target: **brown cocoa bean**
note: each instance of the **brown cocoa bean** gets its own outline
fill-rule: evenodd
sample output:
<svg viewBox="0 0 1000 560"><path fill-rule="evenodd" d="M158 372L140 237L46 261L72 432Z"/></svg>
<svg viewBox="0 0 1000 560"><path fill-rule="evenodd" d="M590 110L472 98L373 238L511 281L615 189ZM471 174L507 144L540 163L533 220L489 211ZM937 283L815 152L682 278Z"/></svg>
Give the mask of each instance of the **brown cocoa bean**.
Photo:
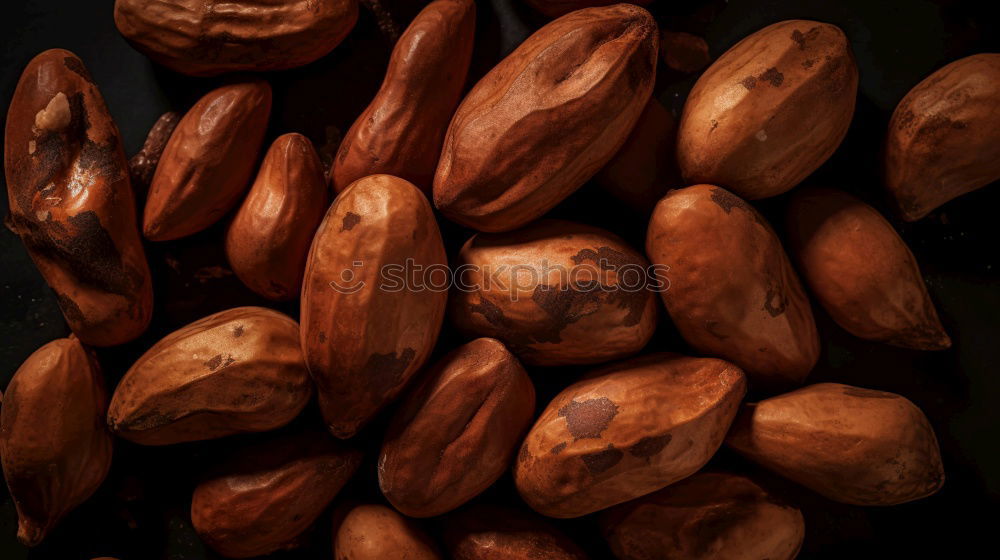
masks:
<svg viewBox="0 0 1000 560"><path fill-rule="evenodd" d="M201 231L217 221L236 204L249 185L263 139L271 106L271 88L265 81L252 81L223 86L206 94L183 117L168 141L154 175L149 191L144 213L143 231L146 238L155 241L173 240Z"/></svg>
<svg viewBox="0 0 1000 560"><path fill-rule="evenodd" d="M393 50L383 83L374 99L356 120L343 139L334 162L331 177L334 188L339 192L356 180L372 174L389 174L408 180L429 195L445 132L463 91L472 51L476 16L475 3L471 0L437 0L427 5L416 17L401 37Z"/></svg>
<svg viewBox="0 0 1000 560"><path fill-rule="evenodd" d="M275 140L265 157L253 186L228 228L225 245L228 261L241 281L255 292L270 299L279 300L293 299L299 295L309 249L313 236L329 205L329 196L322 166L311 141L299 134L293 133L281 136Z"/></svg>
<svg viewBox="0 0 1000 560"><path fill-rule="evenodd" d="M248 558L297 547L301 534L313 524L356 471L361 461L361 453L331 438L328 434L316 432L299 434L266 442L244 450L236 456L215 475L210 476L196 486L191 502L191 521L200 538L219 554L229 558Z"/></svg>
<svg viewBox="0 0 1000 560"><path fill-rule="evenodd" d="M686 341L699 352L720 357L739 365L750 377L756 388L770 389L801 383L819 358L819 341L809 301L779 239L764 218L750 205L725 189L710 185L697 185L671 192L655 207L647 237L647 253L654 265L668 266L669 288L660 293L673 322Z"/></svg>
<svg viewBox="0 0 1000 560"><path fill-rule="evenodd" d="M117 435L143 445L163 445L216 438L238 433L268 431L285 425L297 416L310 399L312 387L299 344L299 326L294 320L276 311L258 307L239 307L211 315L175 331L155 344L125 374L114 393L108 413L108 424Z"/></svg>
<svg viewBox="0 0 1000 560"><path fill-rule="evenodd" d="M422 382L403 402L388 429L379 460L379 481L382 492L394 507L410 517L432 517L454 509L482 492L497 480L509 467L519 444L530 425L535 409L535 392L531 380L516 358L496 339L480 338L456 349L431 368Z"/></svg>
<svg viewBox="0 0 1000 560"><path fill-rule="evenodd" d="M802 513L795 507L781 501L745 476L723 473L699 473L659 491L615 507L603 514L600 520L603 532L616 558L623 560L646 560L656 558L667 558L679 560L756 560L764 558L775 560L793 560L801 549L805 528Z"/></svg>
<svg viewBox="0 0 1000 560"><path fill-rule="evenodd" d="M836 26L809 20L789 20L773 24L744 38L715 61L699 78L686 101L679 128L677 158L687 184L706 183L720 185L746 199L758 199L778 195L796 186L832 155L846 134L854 112L858 73L849 42L843 32Z"/></svg>
<svg viewBox="0 0 1000 560"><path fill-rule="evenodd" d="M913 254L891 225L875 209L847 193L831 189L809 188L795 193L788 208L790 243L802 274L814 295L841 327L858 337L921 350L938 350L950 347L951 343L940 322Z"/></svg>
<svg viewBox="0 0 1000 560"><path fill-rule="evenodd" d="M202 0L161 0L153 4L139 0L116 0L114 13L115 24L122 35L138 50L157 62L176 72L196 76L211 76L229 72L282 70L307 64L324 56L336 47L353 28L358 16L358 0L264 0L242 1Z"/></svg>
<svg viewBox="0 0 1000 560"><path fill-rule="evenodd" d="M432 540L413 522L390 508L376 504L362 504L350 508L338 525L334 526L334 559L339 560L382 560L390 558L403 558L409 560L438 560L442 558Z"/></svg>
<svg viewBox="0 0 1000 560"><path fill-rule="evenodd" d="M921 410L907 399L899 395L834 383L821 383L744 406L726 440L728 445L742 455L834 501L858 505L894 505L926 497L936 492L943 485L944 473L937 441L932 428Z"/></svg>
<svg viewBox="0 0 1000 560"><path fill-rule="evenodd" d="M530 512L511 508L482 504L460 510L446 519L445 538L451 557L455 560L533 560L537 559L554 560L584 560L588 558L584 551L545 519Z"/></svg>
<svg viewBox="0 0 1000 560"><path fill-rule="evenodd" d="M747 388L742 370L721 360L663 353L649 355L608 366L563 390L547 406L524 441L514 471L516 485L523 499L535 510L551 517L579 517L657 490L697 472L719 448Z"/></svg>
<svg viewBox="0 0 1000 560"><path fill-rule="evenodd" d="M129 161L129 170L133 189L138 197L144 201L157 166L168 141L180 120L181 116L178 112L170 111L161 115L151 128L141 149Z"/></svg>
<svg viewBox="0 0 1000 560"><path fill-rule="evenodd" d="M455 262L460 287L452 293L449 314L453 323L467 335L494 337L501 340L526 363L540 365L593 364L626 357L641 350L654 334L658 318L656 292L648 284L649 264L643 256L614 234L601 229L562 220L541 220L516 231L500 234L477 234L466 243Z"/></svg>
<svg viewBox="0 0 1000 560"><path fill-rule="evenodd" d="M81 60L68 50L52 49L35 56L22 73L8 109L4 152L9 208L9 227L20 236L39 271L55 293L66 322L81 341L93 346L113 346L132 340L146 330L152 313L152 290L150 275L137 225L133 195L119 131L107 109L101 94Z"/></svg>
<svg viewBox="0 0 1000 560"><path fill-rule="evenodd" d="M646 10L627 3L581 10L559 18L537 31L479 81L461 103L449 126L435 176L433 191L435 205L451 220L482 231L505 231L515 229L543 215L593 176L621 147L650 97L654 81L658 41L656 23Z"/></svg>
<svg viewBox="0 0 1000 560"><path fill-rule="evenodd" d="M918 84L900 101L891 118L884 152L885 184L903 219L910 221L918 220L946 202L1000 179L1000 53L982 53L957 60L936 71Z"/></svg>
<svg viewBox="0 0 1000 560"><path fill-rule="evenodd" d="M18 514L18 539L26 546L37 546L65 515L89 498L102 483L111 465L113 439L104 422L108 399L100 367L76 337L54 340L35 351L18 369L8 385L0 415L0 457L6 482Z"/></svg>
<svg viewBox="0 0 1000 560"><path fill-rule="evenodd" d="M339 438L350 438L387 403L394 399L429 356L439 333L447 300L446 286L438 288L428 284L448 274L445 250L433 211L424 195L408 181L387 175L374 175L356 181L336 198L323 220L312 243L304 279L301 304L302 344L309 370L316 382L320 407L330 431Z"/></svg>

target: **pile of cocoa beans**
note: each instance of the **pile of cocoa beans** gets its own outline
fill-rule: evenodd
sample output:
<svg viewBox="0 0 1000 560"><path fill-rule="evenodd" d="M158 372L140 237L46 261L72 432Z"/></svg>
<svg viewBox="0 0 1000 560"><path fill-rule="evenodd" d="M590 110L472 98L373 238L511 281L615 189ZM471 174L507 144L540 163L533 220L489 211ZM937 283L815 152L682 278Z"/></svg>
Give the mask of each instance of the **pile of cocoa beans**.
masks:
<svg viewBox="0 0 1000 560"><path fill-rule="evenodd" d="M941 489L946 477L935 432L919 407L872 379L866 387L809 380L824 347L813 313L821 307L843 331L866 341L931 353L952 346L913 254L893 224L921 219L954 198L1000 179L1000 54L976 54L948 63L919 82L899 103L884 134L883 176L859 178L886 195L885 212L846 192L808 179L842 144L854 117L859 77L851 43L841 28L815 20L779 20L712 57L698 35L663 29L642 5L591 0L525 1L548 21L478 79L469 79L478 19L474 0L432 0L403 30L376 0L362 0L394 44L382 86L343 136L329 166L300 131L282 130L272 139L272 87L258 72L301 67L330 53L357 26L358 0L116 1L113 20L126 40L158 65L187 76L232 76L185 110L164 115L131 160L86 61L61 48L39 53L24 69L8 110L4 151L10 226L55 294L71 334L36 349L4 388L0 424L0 462L18 514L18 538L27 547L41 544L67 514L95 495L111 468L114 446L174 446L223 438L241 443L190 485L190 523L204 544L226 558L247 558L298 547L315 537L317 523L330 523L325 559L581 559L611 553L619 559L792 559L801 551L808 521L797 502L805 496L859 506L889 506L926 498ZM146 345L126 372L103 370L99 356L144 339L163 287L147 255L213 228L222 231L220 274L232 274L267 303L210 312ZM591 179L648 223L644 247L633 246L614 231L547 215ZM659 73L688 73L694 85L677 117L653 94ZM591 518L605 549L572 540L559 519ZM785 221L772 225L752 201L783 195ZM490 498L505 491L518 496L501 504ZM715 464L719 452L742 459ZM674 336L671 350L652 341Z"/></svg>

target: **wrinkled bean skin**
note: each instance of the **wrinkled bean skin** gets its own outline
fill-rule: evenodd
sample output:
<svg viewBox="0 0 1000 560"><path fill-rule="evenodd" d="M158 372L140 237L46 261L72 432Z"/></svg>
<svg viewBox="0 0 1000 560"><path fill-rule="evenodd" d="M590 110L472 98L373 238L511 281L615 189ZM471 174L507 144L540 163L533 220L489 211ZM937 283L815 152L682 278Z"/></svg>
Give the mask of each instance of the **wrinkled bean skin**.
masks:
<svg viewBox="0 0 1000 560"><path fill-rule="evenodd" d="M792 560L797 556L805 536L804 520L801 512L792 505L782 502L745 476L723 473L699 473L659 491L615 507L601 516L601 526L615 557L621 560L649 560L667 558L678 560Z"/></svg>
<svg viewBox="0 0 1000 560"><path fill-rule="evenodd" d="M448 262L433 210L423 194L410 182L388 175L373 175L355 182L338 196L327 212L313 240L304 279L301 306L301 340L308 367L317 387L320 407L330 432L340 438L350 438L398 394L427 359L436 342L447 304L447 291L428 285L411 285L403 279L406 264L422 267L421 282L434 281L434 270L444 273Z"/></svg>
<svg viewBox="0 0 1000 560"><path fill-rule="evenodd" d="M164 445L216 438L238 433L269 431L287 424L305 407L312 394L312 386L299 345L299 326L294 320L276 311L258 307L239 307L211 315L175 331L155 344L125 374L114 393L108 413L108 424L118 436L143 445Z"/></svg>
<svg viewBox="0 0 1000 560"><path fill-rule="evenodd" d="M185 114L169 139L153 177L144 211L143 232L146 238L153 241L175 240L198 232L212 225L237 204L249 185L263 140L271 107L271 89L266 81L254 81L225 85L206 94Z"/></svg>
<svg viewBox="0 0 1000 560"><path fill-rule="evenodd" d="M137 224L133 195L119 131L107 109L104 100L82 61L68 50L52 49L37 55L25 68L14 92L7 114L4 154L11 229L20 236L39 271L55 293L62 312L71 329L83 343L95 346L115 346L136 338L148 327L152 312L152 283Z"/></svg>
<svg viewBox="0 0 1000 560"><path fill-rule="evenodd" d="M439 515L456 508L492 485L510 466L521 440L529 427L535 411L535 390L526 372L514 356L496 339L479 338L456 349L431 368L422 383L403 401L387 432L379 461L379 481L382 492L397 510L411 517L429 517Z"/></svg>
<svg viewBox="0 0 1000 560"><path fill-rule="evenodd" d="M540 514L560 518L579 517L653 492L695 473L716 453L747 389L743 371L726 361L708 358L694 358L668 353L652 354L608 366L561 391L543 411L523 443L513 474L521 498Z"/></svg>
<svg viewBox="0 0 1000 560"><path fill-rule="evenodd" d="M26 546L37 546L66 514L89 498L100 486L111 466L113 439L103 422L108 400L103 378L96 361L74 336L49 342L33 353L15 373L6 390L0 415L0 460L7 485L18 514L18 539Z"/></svg>
<svg viewBox="0 0 1000 560"><path fill-rule="evenodd" d="M448 550L454 560L587 560L587 556L581 548L543 518L530 512L499 506L481 504L461 510L446 518L444 535Z"/></svg>
<svg viewBox="0 0 1000 560"><path fill-rule="evenodd" d="M723 186L744 199L758 199L778 195L796 186L830 157L846 135L853 115L858 81L858 72L848 39L838 27L814 21L789 20L776 23L746 37L717 59L699 78L686 101L679 126L677 155L682 174L688 184L709 183Z"/></svg>
<svg viewBox="0 0 1000 560"><path fill-rule="evenodd" d="M916 85L899 103L890 121L884 152L885 185L902 218L908 221L918 220L948 201L994 182L1000 179L1000 53L982 53L957 60L941 68Z"/></svg>
<svg viewBox="0 0 1000 560"><path fill-rule="evenodd" d="M875 209L849 194L832 189L809 188L796 192L788 208L788 224L790 243L802 274L814 295L840 326L858 337L918 350L939 350L949 348L951 343L940 322L913 254L891 225Z"/></svg>
<svg viewBox="0 0 1000 560"><path fill-rule="evenodd" d="M605 191L624 202L643 216L647 216L658 201L670 189L682 184L675 156L676 148L677 118L659 100L654 97L649 100L638 121L622 147L594 178Z"/></svg>
<svg viewBox="0 0 1000 560"><path fill-rule="evenodd" d="M670 289L659 292L677 329L687 342L699 352L732 361L745 371L756 388L771 389L800 384L818 360L820 347L811 307L799 280L778 238L766 220L751 205L724 189L711 185L698 185L670 192L654 209L647 236L647 254L654 265L669 266Z"/></svg>
<svg viewBox="0 0 1000 560"><path fill-rule="evenodd" d="M159 0L153 3L140 0L116 0L114 14L115 24L122 35L138 50L173 71L193 76L212 76L229 72L281 70L305 65L327 54L342 41L353 28L358 17L358 0Z"/></svg>
<svg viewBox="0 0 1000 560"><path fill-rule="evenodd" d="M460 224L486 232L511 231L541 216L589 180L622 146L650 97L655 76L658 34L655 21L646 10L627 3L579 10L551 22L533 34L475 85L456 111L448 130L433 183L434 204L446 217Z"/></svg>
<svg viewBox="0 0 1000 560"><path fill-rule="evenodd" d="M454 264L464 287L453 291L449 305L449 317L465 335L494 337L501 340L526 363L536 365L593 364L626 357L640 351L654 334L658 318L656 292L647 282L648 260L616 235L601 229L567 221L546 219L512 232L500 234L478 234L466 242Z"/></svg>
<svg viewBox="0 0 1000 560"><path fill-rule="evenodd" d="M408 560L442 560L434 543L415 523L388 507L376 504L361 504L349 509L340 524L334 527L334 560L381 560L389 558L404 558Z"/></svg>
<svg viewBox="0 0 1000 560"><path fill-rule="evenodd" d="M202 540L221 555L230 558L248 558L297 547L299 536L313 524L356 471L361 461L361 453L333 439L327 433L299 433L245 449L220 469L220 473L210 476L196 486L191 502L191 518L193 526Z"/></svg>
<svg viewBox="0 0 1000 560"><path fill-rule="evenodd" d="M863 506L894 505L919 499L936 493L945 481L938 444L932 428L921 410L906 398L896 394L833 383L812 385L755 403L744 405L726 441L729 446L745 457L834 501Z"/></svg>
<svg viewBox="0 0 1000 560"><path fill-rule="evenodd" d="M225 245L228 261L241 281L256 293L273 300L290 300L299 295L308 252L314 234L329 204L329 195L322 165L311 142L301 134L291 133L280 136L275 140L265 157L253 186L227 230Z"/></svg>
<svg viewBox="0 0 1000 560"><path fill-rule="evenodd" d="M408 180L429 195L446 129L461 98L471 58L475 28L476 10L474 0L435 0L421 11L396 43L380 90L344 137L333 165L331 180L336 191L341 191L354 181L373 174L389 174Z"/></svg>

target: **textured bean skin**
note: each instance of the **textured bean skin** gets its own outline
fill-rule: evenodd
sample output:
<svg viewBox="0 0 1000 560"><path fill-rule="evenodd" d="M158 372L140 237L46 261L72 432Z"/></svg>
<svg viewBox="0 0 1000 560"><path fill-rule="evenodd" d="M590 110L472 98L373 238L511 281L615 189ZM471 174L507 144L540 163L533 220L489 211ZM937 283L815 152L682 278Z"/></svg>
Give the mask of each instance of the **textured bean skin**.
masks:
<svg viewBox="0 0 1000 560"><path fill-rule="evenodd" d="M175 331L150 348L125 374L114 393L108 413L108 424L117 435L143 445L163 445L221 437L237 433L268 431L285 425L298 415L312 395L312 387L299 344L299 327L294 320L276 311L258 307L239 307L211 315Z"/></svg>
<svg viewBox="0 0 1000 560"><path fill-rule="evenodd" d="M831 156L846 134L853 115L859 74L847 38L837 26L806 20L788 20L771 25L746 37L717 59L697 81L685 104L678 132L678 162L687 184L710 183L724 187L745 199L759 199L781 194L797 185Z"/></svg>
<svg viewBox="0 0 1000 560"><path fill-rule="evenodd" d="M715 454L728 430L747 388L743 371L726 361L708 358L694 358L664 353L647 355L604 367L562 391L543 411L523 443L513 474L521 497L535 510L550 517L578 517L647 494L693 474Z"/></svg>
<svg viewBox="0 0 1000 560"><path fill-rule="evenodd" d="M437 339L447 303L447 291L430 285L448 262L434 213L424 195L409 182L389 175L373 175L355 182L337 197L324 218L313 241L304 278L301 307L302 346L310 372L316 383L320 406L330 432L341 438L351 437L402 390L427 359ZM407 262L427 273L419 276L429 283L413 286L402 280Z"/></svg>
<svg viewBox="0 0 1000 560"><path fill-rule="evenodd" d="M211 76L229 72L282 70L307 64L327 54L342 41L353 28L358 16L358 0L158 0L154 2L139 0L116 0L114 14L115 23L120 32L133 46L156 62L178 72L194 76Z"/></svg>
<svg viewBox="0 0 1000 560"><path fill-rule="evenodd" d="M7 113L4 155L11 228L20 236L39 271L55 293L66 322L81 341L93 346L114 346L137 338L148 326L152 312L152 284L137 225L134 200L120 134L105 105L104 100L82 61L68 50L52 49L35 56L22 73Z"/></svg>
<svg viewBox="0 0 1000 560"><path fill-rule="evenodd" d="M839 325L860 338L886 342L893 345L922 350L940 350L950 347L951 342L940 322L913 254L891 225L875 209L849 194L832 189L808 188L796 193L787 209L790 244L804 278L813 293Z"/></svg>
<svg viewBox="0 0 1000 560"><path fill-rule="evenodd" d="M894 505L926 497L938 491L945 480L938 444L932 428L921 410L906 398L895 394L834 383L820 383L744 406L726 441L729 446L746 457L835 501L858 505Z"/></svg>
<svg viewBox="0 0 1000 560"><path fill-rule="evenodd" d="M52 341L35 351L15 373L6 389L0 416L0 460L6 482L18 514L18 539L26 546L38 545L67 513L89 498L100 486L111 466L113 440L104 423L108 399L100 369L95 360L75 337ZM58 413L53 413L53 406L58 406Z"/></svg>
<svg viewBox="0 0 1000 560"><path fill-rule="evenodd" d="M429 194L448 124L461 98L471 58L475 28L476 10L474 0L437 0L427 5L416 17L401 37L394 48L384 80L377 95L344 136L333 165L331 180L336 191L341 191L354 181L368 175L389 174L408 180Z"/></svg>
<svg viewBox="0 0 1000 560"><path fill-rule="evenodd" d="M916 85L899 103L890 121L884 152L885 184L901 216L908 221L918 220L948 201L1000 179L1000 53L982 53L957 60L941 68Z"/></svg>
<svg viewBox="0 0 1000 560"><path fill-rule="evenodd" d="M723 473L699 473L659 491L615 507L602 514L600 522L603 531L616 558L623 560L650 560L664 558L683 560L758 560L764 558L775 560L792 560L799 553L805 534L803 514L795 507L779 500L745 476Z"/></svg>
<svg viewBox="0 0 1000 560"><path fill-rule="evenodd" d="M361 461L361 453L333 439L327 433L299 433L265 442L243 450L195 487L191 505L191 521L198 535L215 551L228 558L248 558L297 547L300 536L313 524L356 471Z"/></svg>
<svg viewBox="0 0 1000 560"><path fill-rule="evenodd" d="M266 81L251 81L225 85L206 94L186 113L171 135L154 174L144 210L143 231L146 238L153 241L175 240L198 232L212 225L236 205L249 186L266 128L271 106L272 90Z"/></svg>
<svg viewBox="0 0 1000 560"><path fill-rule="evenodd" d="M334 526L334 560L382 560L388 558L404 558L408 560L438 560L442 558L433 542L414 522L401 515L391 508L377 504L362 504L350 508L338 525Z"/></svg>
<svg viewBox="0 0 1000 560"><path fill-rule="evenodd" d="M466 335L494 337L501 340L526 363L540 365L593 364L626 357L640 351L653 336L658 320L657 298L646 258L617 236L605 230L573 222L544 219L516 231L499 234L478 234L466 243L455 262L456 273L463 286L453 291L449 304L449 315L453 323Z"/></svg>
<svg viewBox="0 0 1000 560"><path fill-rule="evenodd" d="M553 21L536 32L478 82L459 106L448 129L434 180L434 203L450 220L483 231L509 231L540 217L591 178L621 147L650 97L655 76L658 34L655 22L647 11L631 4L580 10Z"/></svg>
<svg viewBox="0 0 1000 560"><path fill-rule="evenodd" d="M751 205L724 189L711 185L698 185L670 192L655 208L647 236L647 253L652 263L669 267L670 288L660 293L673 322L684 339L700 352L732 361L746 371L755 387L771 390L801 383L819 358L819 341L809 301L779 239L765 219Z"/></svg>
<svg viewBox="0 0 1000 560"><path fill-rule="evenodd" d="M311 142L301 134L289 133L276 139L265 157L253 186L227 230L225 245L228 260L235 274L256 293L273 300L289 300L299 295L309 249L313 236L329 205L329 195L321 162Z"/></svg>
<svg viewBox="0 0 1000 560"><path fill-rule="evenodd" d="M431 517L452 510L480 493L494 483L510 466L522 437L528 429L535 410L535 390L527 374L516 358L496 339L480 338L460 347L446 356L428 372L423 382L403 401L387 432L379 460L379 481L382 492L395 508L410 517Z"/></svg>
<svg viewBox="0 0 1000 560"><path fill-rule="evenodd" d="M480 504L461 510L446 518L444 535L448 550L454 560L585 560L589 557L584 551L545 519L529 511L484 504Z"/></svg>

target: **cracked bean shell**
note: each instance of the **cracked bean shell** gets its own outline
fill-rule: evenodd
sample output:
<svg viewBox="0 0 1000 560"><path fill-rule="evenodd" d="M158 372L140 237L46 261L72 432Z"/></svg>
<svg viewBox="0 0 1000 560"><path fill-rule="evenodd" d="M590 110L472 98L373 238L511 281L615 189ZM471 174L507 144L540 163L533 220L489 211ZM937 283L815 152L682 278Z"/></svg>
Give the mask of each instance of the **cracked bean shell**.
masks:
<svg viewBox="0 0 1000 560"><path fill-rule="evenodd" d="M309 370L316 383L320 408L330 431L339 438L350 438L399 393L430 355L441 327L447 300L447 261L441 236L432 208L420 190L407 181L390 175L376 175L357 180L340 194L328 210L314 238L308 258L301 299L302 347Z"/></svg>
<svg viewBox="0 0 1000 560"><path fill-rule="evenodd" d="M329 196L322 165L311 142L301 134L289 133L276 139L266 154L253 186L228 228L225 243L227 258L234 272L243 283L262 296L276 300L293 299L299 295L309 249L314 234L329 204Z"/></svg>
<svg viewBox="0 0 1000 560"><path fill-rule="evenodd" d="M245 449L195 487L191 504L191 522L200 538L220 555L230 558L249 558L298 547L300 536L311 527L353 475L361 462L362 454L323 432L297 434L271 440Z"/></svg>
<svg viewBox="0 0 1000 560"><path fill-rule="evenodd" d="M802 274L813 294L841 327L858 337L918 350L940 350L950 347L951 343L940 322L913 254L892 226L878 211L851 195L834 189L808 188L794 194L787 213L790 243Z"/></svg>
<svg viewBox="0 0 1000 560"><path fill-rule="evenodd" d="M485 490L506 472L533 417L535 409L535 389L524 368L502 343L494 339L480 338L464 345L450 353L428 371L422 383L402 402L387 432L379 461L379 481L382 492L397 510L411 517L432 517L454 509Z"/></svg>
<svg viewBox="0 0 1000 560"><path fill-rule="evenodd" d="M715 61L697 81L685 103L678 133L677 158L687 184L710 183L725 187L745 199L757 199L775 196L793 188L826 161L835 151L846 134L853 115L858 81L858 72L848 39L838 27L817 21L789 20L773 24L744 38Z"/></svg>
<svg viewBox="0 0 1000 560"><path fill-rule="evenodd" d="M547 516L565 518L582 516L653 492L695 473L712 457L721 444L746 391L746 380L740 368L719 359L686 357L668 352L643 356L602 368L559 393L541 414L522 445L513 475L520 495L533 509Z"/></svg>
<svg viewBox="0 0 1000 560"><path fill-rule="evenodd" d="M75 337L54 340L36 350L17 370L6 389L0 416L0 456L4 476L18 515L18 539L26 546L37 546L66 514L88 499L100 486L111 466L113 439L104 422L108 399L102 375L96 361Z"/></svg>
<svg viewBox="0 0 1000 560"><path fill-rule="evenodd" d="M453 291L449 305L449 317L465 335L494 337L502 341L526 363L536 365L593 364L626 357L641 350L654 334L658 317L656 294L652 287L648 260L616 235L601 229L563 220L541 220L519 230L497 234L477 234L465 244L454 263L457 279L463 287Z"/></svg>
<svg viewBox="0 0 1000 560"><path fill-rule="evenodd" d="M476 15L474 0L437 0L427 5L414 19L394 47L383 83L374 99L356 120L341 142L331 173L332 186L339 192L355 180L377 173L394 175L409 180L429 195L445 132L463 93L472 52Z"/></svg>
<svg viewBox="0 0 1000 560"><path fill-rule="evenodd" d="M264 136L271 107L271 87L265 81L251 81L225 85L206 94L184 115L169 139L153 176L144 210L143 231L146 238L153 241L175 240L201 231L213 224L236 205L250 184Z"/></svg>
<svg viewBox="0 0 1000 560"><path fill-rule="evenodd" d="M945 480L938 444L933 429L922 411L908 399L896 394L833 383L821 383L754 403L744 405L726 441L729 446L745 457L834 501L863 506L894 505L919 499L935 493Z"/></svg>
<svg viewBox="0 0 1000 560"><path fill-rule="evenodd" d="M350 508L339 523L334 528L334 560L382 560L390 558L400 558L408 560L438 560L442 558L433 542L422 529L413 522L391 508L378 504L362 504Z"/></svg>
<svg viewBox="0 0 1000 560"><path fill-rule="evenodd" d="M698 185L670 192L654 209L647 236L647 254L653 264L668 267L669 287L660 294L677 330L689 344L699 352L729 360L742 368L757 388L773 389L801 383L818 359L820 347L810 303L777 235L759 212L743 200L726 190L712 185Z"/></svg>
<svg viewBox="0 0 1000 560"><path fill-rule="evenodd" d="M805 534L804 518L799 509L778 499L748 477L724 473L699 473L659 491L615 507L602 514L600 524L611 549L618 560L647 560L665 558L676 560L793 560L800 550Z"/></svg>
<svg viewBox="0 0 1000 560"><path fill-rule="evenodd" d="M456 111L448 129L433 184L434 203L451 221L483 231L511 231L541 216L580 187L607 163L623 144L651 95L655 74L658 35L656 23L645 9L629 4L579 10L555 20L533 34L475 85Z"/></svg>
<svg viewBox="0 0 1000 560"><path fill-rule="evenodd" d="M460 510L446 518L444 536L449 552L454 560L585 560L589 557L583 550L547 520L529 511L486 504L479 504Z"/></svg>
<svg viewBox="0 0 1000 560"><path fill-rule="evenodd" d="M1000 179L1000 53L982 53L957 60L936 71L918 84L900 101L891 118L884 152L885 184L903 219L910 221L918 220L946 202Z"/></svg>
<svg viewBox="0 0 1000 560"><path fill-rule="evenodd" d="M257 0L249 1L197 0L160 0L153 2L138 0L116 0L114 12L115 24L122 35L138 50L173 71L194 76L211 76L229 72L281 70L301 66L320 58L335 48L353 28L358 17L358 0Z"/></svg>
<svg viewBox="0 0 1000 560"><path fill-rule="evenodd" d="M276 311L258 307L239 307L214 314L190 324L166 336L149 349L126 373L115 390L108 413L108 424L117 435L143 445L162 445L216 438L239 433L269 431L285 425L297 416L311 398L312 387L299 344L299 326L294 320Z"/></svg>
<svg viewBox="0 0 1000 560"><path fill-rule="evenodd" d="M46 282L55 293L62 312L71 329L83 343L96 346L112 346L128 342L146 330L152 314L152 289L150 274L138 230L134 200L120 134L97 87L82 61L69 51L52 48L31 59L18 82L7 113L4 153L11 229L19 235Z"/></svg>

